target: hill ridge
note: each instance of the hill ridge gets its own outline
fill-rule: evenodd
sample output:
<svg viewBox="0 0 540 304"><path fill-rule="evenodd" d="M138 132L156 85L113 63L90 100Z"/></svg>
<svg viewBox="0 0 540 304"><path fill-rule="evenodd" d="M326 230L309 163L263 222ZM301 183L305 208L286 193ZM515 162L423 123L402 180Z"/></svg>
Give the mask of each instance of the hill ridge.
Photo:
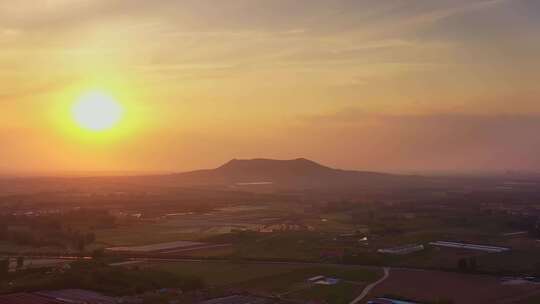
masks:
<svg viewBox="0 0 540 304"><path fill-rule="evenodd" d="M280 188L301 189L316 188L320 189L337 188L382 187L404 185L415 181L418 177L397 175L376 172L335 169L305 158L299 158L283 160L265 158L239 159L235 158L216 168L174 174L170 176L174 181L180 184L236 186L240 184L255 184L259 183L270 184Z"/></svg>

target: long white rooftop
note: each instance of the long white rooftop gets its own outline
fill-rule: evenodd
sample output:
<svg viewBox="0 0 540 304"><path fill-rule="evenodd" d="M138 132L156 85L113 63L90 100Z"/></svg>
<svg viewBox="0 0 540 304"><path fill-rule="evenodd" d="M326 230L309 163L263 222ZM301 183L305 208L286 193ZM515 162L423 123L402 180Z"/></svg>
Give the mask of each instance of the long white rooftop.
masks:
<svg viewBox="0 0 540 304"><path fill-rule="evenodd" d="M436 246L465 249L476 250L487 252L503 252L511 250L509 249L511 248L494 246L485 245L471 244L454 242L442 241L437 241L435 242L431 242L428 244L435 246Z"/></svg>

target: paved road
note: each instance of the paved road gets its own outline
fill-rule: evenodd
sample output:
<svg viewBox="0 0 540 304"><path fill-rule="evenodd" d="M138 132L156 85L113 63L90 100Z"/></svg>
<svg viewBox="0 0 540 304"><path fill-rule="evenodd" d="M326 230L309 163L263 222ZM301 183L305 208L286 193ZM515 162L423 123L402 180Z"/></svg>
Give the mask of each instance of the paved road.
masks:
<svg viewBox="0 0 540 304"><path fill-rule="evenodd" d="M218 259L220 258L205 259L182 257L161 257L157 255L153 257L148 257L124 255L119 255L116 257L121 257L128 261L155 262L162 262L166 263L171 262L219 263L229 263L234 262L248 264L258 264L281 265L301 265L311 266L309 265L318 266L340 266L345 267L349 266L356 267L360 267L368 269L379 269L382 267L370 265L347 264L319 262L285 261L277 261L261 259L255 259L232 261L229 259ZM14 256L22 256L29 259L48 259L77 260L92 260L92 256L58 255L28 254L22 254L20 255L11 255Z"/></svg>
<svg viewBox="0 0 540 304"><path fill-rule="evenodd" d="M233 261L229 259L215 258L194 258L177 256L179 257L164 257L163 255L157 254L154 256L142 256L126 254L124 255L116 255L116 257L123 258L128 261L157 262L203 262L208 263L212 262L217 263L228 263L235 262L249 264L267 264L288 265L339 266L345 266L359 267L377 270L384 266L367 265L320 262L315 261L311 262L303 261L280 261L260 259L252 259ZM94 258L90 256L81 256L65 254L33 254L29 253L17 254L0 252L0 256L9 256L16 257L20 256L31 259L49 259L78 260L91 260ZM415 268L399 267L391 267L395 270L419 271L423 272L436 271L441 271L439 270Z"/></svg>
<svg viewBox="0 0 540 304"><path fill-rule="evenodd" d="M375 282L365 287L361 294L356 298L352 301L351 300L350 304L356 304L363 300L369 293L371 290L384 281L389 277L390 272L390 268L386 267L382 269L384 269L384 274L382 278Z"/></svg>

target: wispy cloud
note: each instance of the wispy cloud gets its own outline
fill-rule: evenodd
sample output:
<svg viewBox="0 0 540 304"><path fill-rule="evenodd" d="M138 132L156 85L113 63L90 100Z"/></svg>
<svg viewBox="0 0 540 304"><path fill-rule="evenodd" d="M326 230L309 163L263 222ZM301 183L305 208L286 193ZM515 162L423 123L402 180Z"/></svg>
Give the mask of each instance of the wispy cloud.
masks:
<svg viewBox="0 0 540 304"><path fill-rule="evenodd" d="M472 12L485 9L489 9L512 1L514 0L482 0L480 1L468 1L459 5L448 7L449 8L436 9L415 15L414 15L409 18L407 18L401 22L398 22L397 26L406 26L410 25L414 26L421 25L428 25L450 17L458 15Z"/></svg>
<svg viewBox="0 0 540 304"><path fill-rule="evenodd" d="M484 169L502 170L510 168L525 169L540 168L540 140L534 136L535 129L540 128L540 116L509 114L504 115L456 114L395 115L391 114L372 114L356 109L348 109L335 114L306 117L305 122L316 127L324 126L325 131L320 131L319 136L327 145L348 149L349 153L362 158L365 164L386 162L387 168L427 169L431 168L464 171ZM340 137L333 140L330 135L338 130ZM344 145L345 141L351 144Z"/></svg>

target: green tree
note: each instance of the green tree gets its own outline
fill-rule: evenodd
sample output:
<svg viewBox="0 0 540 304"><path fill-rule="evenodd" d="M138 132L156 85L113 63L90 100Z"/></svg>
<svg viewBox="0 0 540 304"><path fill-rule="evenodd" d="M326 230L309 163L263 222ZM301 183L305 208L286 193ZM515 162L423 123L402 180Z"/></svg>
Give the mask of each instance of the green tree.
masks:
<svg viewBox="0 0 540 304"><path fill-rule="evenodd" d="M91 254L94 259L98 259L103 257L105 254L105 252L103 248L97 248L99 249L94 249Z"/></svg>
<svg viewBox="0 0 540 304"><path fill-rule="evenodd" d="M9 259L3 259L1 260L0 261L0 279L2 279L6 277L9 271Z"/></svg>
<svg viewBox="0 0 540 304"><path fill-rule="evenodd" d="M0 223L0 240L3 240L7 238L8 234L8 228L6 224L2 223Z"/></svg>
<svg viewBox="0 0 540 304"><path fill-rule="evenodd" d="M91 244L91 243L95 242L96 238L95 234L92 232L90 232L86 234L85 239L85 240L87 244Z"/></svg>
<svg viewBox="0 0 540 304"><path fill-rule="evenodd" d="M460 258L458 261L458 268L459 270L464 272L467 271L468 267L467 259L463 258Z"/></svg>
<svg viewBox="0 0 540 304"><path fill-rule="evenodd" d="M476 257L470 257L468 263L469 268L468 266L468 268L471 272L475 272L477 269L477 261Z"/></svg>

